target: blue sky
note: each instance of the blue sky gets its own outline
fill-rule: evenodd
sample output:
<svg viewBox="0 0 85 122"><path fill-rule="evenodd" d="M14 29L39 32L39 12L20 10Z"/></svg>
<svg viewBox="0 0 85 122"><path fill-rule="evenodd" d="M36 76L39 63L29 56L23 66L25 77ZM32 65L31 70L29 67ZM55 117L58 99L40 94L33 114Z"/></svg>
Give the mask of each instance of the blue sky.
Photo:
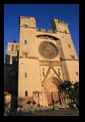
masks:
<svg viewBox="0 0 85 122"><path fill-rule="evenodd" d="M78 58L79 56L79 4L4 4L4 61L5 59L5 53L7 49L7 42L11 42L16 39L18 42L19 40L19 16L26 16L30 17L31 16L35 17L36 21L36 26L37 24L38 29L43 28L47 29L45 30L52 29L51 20L53 20L55 18L69 23L69 28L74 45L75 49L77 53Z"/></svg>

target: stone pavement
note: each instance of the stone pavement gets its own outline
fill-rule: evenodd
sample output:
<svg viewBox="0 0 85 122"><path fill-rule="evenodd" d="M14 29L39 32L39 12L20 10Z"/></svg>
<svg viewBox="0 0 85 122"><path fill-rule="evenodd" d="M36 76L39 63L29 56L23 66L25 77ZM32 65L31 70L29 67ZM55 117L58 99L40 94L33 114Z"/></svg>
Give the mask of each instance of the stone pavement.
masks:
<svg viewBox="0 0 85 122"><path fill-rule="evenodd" d="M47 111L36 112L32 114L28 113L15 114L11 114L8 116L79 116L79 110L77 109L68 108L64 108L62 109L61 109L54 111L53 110Z"/></svg>

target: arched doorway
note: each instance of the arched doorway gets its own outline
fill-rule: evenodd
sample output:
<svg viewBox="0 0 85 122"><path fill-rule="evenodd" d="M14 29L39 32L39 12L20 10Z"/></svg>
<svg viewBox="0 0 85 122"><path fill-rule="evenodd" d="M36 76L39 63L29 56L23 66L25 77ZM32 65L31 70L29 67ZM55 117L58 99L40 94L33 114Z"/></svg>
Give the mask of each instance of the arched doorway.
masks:
<svg viewBox="0 0 85 122"><path fill-rule="evenodd" d="M46 99L47 97L47 102L49 106L53 104L53 100L56 104L59 100L59 96L58 89L58 79L55 77L50 77L52 78L48 78L44 83L44 94Z"/></svg>

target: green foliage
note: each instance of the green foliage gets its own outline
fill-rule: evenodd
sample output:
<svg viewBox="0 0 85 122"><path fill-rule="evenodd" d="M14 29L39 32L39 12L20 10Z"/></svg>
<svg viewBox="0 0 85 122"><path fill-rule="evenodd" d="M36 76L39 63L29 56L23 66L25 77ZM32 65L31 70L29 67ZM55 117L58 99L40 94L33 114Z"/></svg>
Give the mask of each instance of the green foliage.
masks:
<svg viewBox="0 0 85 122"><path fill-rule="evenodd" d="M69 98L72 99L75 104L79 106L79 82L71 83L73 82L67 81L63 81L65 82L59 85L59 90L69 95Z"/></svg>

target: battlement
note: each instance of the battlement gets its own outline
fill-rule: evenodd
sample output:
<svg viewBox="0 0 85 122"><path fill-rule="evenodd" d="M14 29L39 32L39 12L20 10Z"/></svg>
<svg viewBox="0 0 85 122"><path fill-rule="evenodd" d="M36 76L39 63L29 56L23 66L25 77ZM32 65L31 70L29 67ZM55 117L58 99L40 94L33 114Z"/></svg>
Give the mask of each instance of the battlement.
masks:
<svg viewBox="0 0 85 122"><path fill-rule="evenodd" d="M47 32L45 28L41 28L39 31L37 27L36 29L39 33L40 32L52 33L57 33L57 30L51 31L53 30L49 29L48 28Z"/></svg>
<svg viewBox="0 0 85 122"><path fill-rule="evenodd" d="M65 34L70 33L68 27L68 23L63 21L57 20L59 19L54 19L51 21L52 25L53 31L50 29L47 30L47 32L45 28L41 28L39 31L38 29L36 26L36 22L35 18L31 16L29 17L24 16L20 16L20 18L19 23L21 27L30 28L34 28L38 31L40 32L41 31L42 32L55 33L59 32L62 33L67 33Z"/></svg>
<svg viewBox="0 0 85 122"><path fill-rule="evenodd" d="M41 28L40 31L42 32L46 32L45 28Z"/></svg>
<svg viewBox="0 0 85 122"><path fill-rule="evenodd" d="M57 19L53 19L52 22L54 21L55 22L59 24L67 25L68 27L68 23Z"/></svg>
<svg viewBox="0 0 85 122"><path fill-rule="evenodd" d="M54 19L50 22L52 23L53 31L50 29L47 30L47 32L45 28L41 28L39 31L37 27L37 31L41 32L54 33L60 32L65 33L70 33L68 27L68 23L63 21L61 21L57 19Z"/></svg>
<svg viewBox="0 0 85 122"><path fill-rule="evenodd" d="M50 29L48 29L48 32L52 33L52 30Z"/></svg>
<svg viewBox="0 0 85 122"><path fill-rule="evenodd" d="M32 19L36 19L32 16L28 17L26 16L20 16L20 18Z"/></svg>
<svg viewBox="0 0 85 122"><path fill-rule="evenodd" d="M36 22L35 18L31 16L32 17L20 16L19 21L20 26L26 25L24 26L27 27L31 27L36 28Z"/></svg>
<svg viewBox="0 0 85 122"><path fill-rule="evenodd" d="M63 21L61 21L57 19L53 19L51 22L52 24L53 30L56 34L56 32L66 33L70 33L68 27L68 23Z"/></svg>
<svg viewBox="0 0 85 122"><path fill-rule="evenodd" d="M47 32L45 28L41 28L40 31L42 32L46 32L53 33L51 29L48 29ZM38 30L38 29L37 28L37 30Z"/></svg>

